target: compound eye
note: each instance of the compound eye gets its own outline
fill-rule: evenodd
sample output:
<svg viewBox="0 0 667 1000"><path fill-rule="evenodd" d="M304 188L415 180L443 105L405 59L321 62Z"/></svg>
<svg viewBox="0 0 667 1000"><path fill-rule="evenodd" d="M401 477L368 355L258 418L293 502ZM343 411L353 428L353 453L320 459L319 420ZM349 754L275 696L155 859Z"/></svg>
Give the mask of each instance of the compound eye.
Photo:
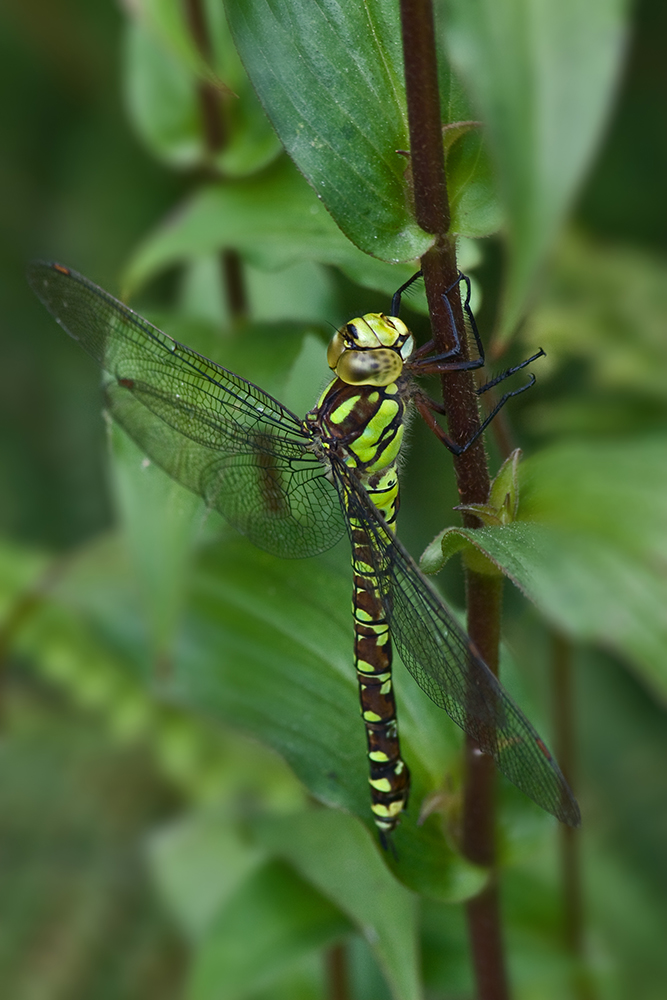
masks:
<svg viewBox="0 0 667 1000"><path fill-rule="evenodd" d="M332 370L335 370L339 360L346 347L346 343L339 329L334 335L328 346L327 353L327 363Z"/></svg>
<svg viewBox="0 0 667 1000"><path fill-rule="evenodd" d="M360 351L346 350L341 356L335 369L337 375L342 381L352 385L370 385L385 386L396 380L401 374L403 367L403 362L400 356L396 351L384 348Z"/></svg>

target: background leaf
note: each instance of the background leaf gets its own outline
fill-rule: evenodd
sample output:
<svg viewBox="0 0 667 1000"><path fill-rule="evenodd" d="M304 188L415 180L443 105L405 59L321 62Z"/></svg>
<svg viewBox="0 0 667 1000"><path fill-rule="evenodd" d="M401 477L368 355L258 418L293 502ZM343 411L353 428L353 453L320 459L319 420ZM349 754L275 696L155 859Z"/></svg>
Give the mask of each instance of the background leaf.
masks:
<svg viewBox="0 0 667 1000"><path fill-rule="evenodd" d="M408 149L407 113L405 104L398 4L375 5L314 6L288 0L277 7L263 0L250 4L228 0L225 5L234 39L247 71L282 143L348 238L364 252L389 261L411 260L423 254L433 239L418 228L410 209L405 158L396 151ZM353 73L356 86L348 84Z"/></svg>
<svg viewBox="0 0 667 1000"><path fill-rule="evenodd" d="M128 22L125 50L125 99L133 125L153 155L179 170L214 166L232 178L260 170L278 156L281 147L242 68L223 19L216 33L216 60L230 91L226 92L220 87L213 88L218 102L213 106L220 120L220 133L226 139L219 150L210 150L204 128L202 98L202 57L197 53L195 58L185 57L177 46L169 44L175 34L182 38L183 26L179 24L177 30L165 31L148 19L139 18Z"/></svg>
<svg viewBox="0 0 667 1000"><path fill-rule="evenodd" d="M417 1000L422 996L417 945L417 909L415 897L392 877L379 856L376 845L362 825L351 817L322 810L261 824L258 829L261 842L293 865L305 878L338 906L361 930L376 953L396 1000Z"/></svg>
<svg viewBox="0 0 667 1000"><path fill-rule="evenodd" d="M161 228L138 249L126 271L125 284L128 289L135 288L166 266L228 246L234 246L253 264L271 270L302 260L317 260L351 268L360 267L362 275L369 271L364 255L344 237L323 206L288 161L282 160L260 179L249 179L222 186L204 188L183 207L178 215ZM412 263L404 268L389 269L392 290L415 271Z"/></svg>
<svg viewBox="0 0 667 1000"><path fill-rule="evenodd" d="M500 191L508 228L508 271L499 335L503 340L511 335L526 311L528 296L589 165L607 121L625 47L625 0L599 0L583 5L574 0L447 0L442 26L443 48L466 84L479 114L486 124L497 167Z"/></svg>
<svg viewBox="0 0 667 1000"><path fill-rule="evenodd" d="M667 699L667 676L663 653L667 636L667 546L667 505L667 443L662 436L626 444L579 444L546 450L521 465L520 521L500 527L475 530L450 528L428 548L426 568L437 572L437 551L442 540L442 560L470 545L487 555L538 607L548 622L574 639L615 649L639 671L642 677L662 700Z"/></svg>
<svg viewBox="0 0 667 1000"><path fill-rule="evenodd" d="M219 913L197 953L187 994L188 1000L232 1000L246 996L271 983L276 976L306 954L342 937L352 928L341 912L299 877L291 868L274 860L266 864L249 876Z"/></svg>

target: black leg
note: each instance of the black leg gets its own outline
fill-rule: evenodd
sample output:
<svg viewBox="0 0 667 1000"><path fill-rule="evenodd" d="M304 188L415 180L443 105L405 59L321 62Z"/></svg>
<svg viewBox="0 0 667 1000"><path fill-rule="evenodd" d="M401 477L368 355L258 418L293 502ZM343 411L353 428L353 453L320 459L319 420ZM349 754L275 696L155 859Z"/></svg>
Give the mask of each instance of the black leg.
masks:
<svg viewBox="0 0 667 1000"><path fill-rule="evenodd" d="M471 290L471 283L469 277L459 271L459 276L455 284L451 286L445 294L448 295L453 288L462 281L466 284L466 295L463 303L463 307L468 319L476 344L478 352L483 365L485 361L485 351L473 312L470 306Z"/></svg>
<svg viewBox="0 0 667 1000"><path fill-rule="evenodd" d="M485 352L474 316L470 307L471 287L470 279L460 271L457 278L441 296L448 311L455 346L445 352L425 358L416 358L414 364L415 372L423 374L436 374L449 371L459 371L472 370L483 367L485 360ZM466 285L466 293L462 305L471 327L479 355L476 359L468 360L450 361L461 353L460 337L449 298L450 294L463 281ZM442 362L450 362L446 366Z"/></svg>
<svg viewBox="0 0 667 1000"><path fill-rule="evenodd" d="M444 372L467 371L483 367L485 363L485 351L473 313L470 307L471 289L470 279L460 271L457 280L441 295L448 310L455 343L453 348L440 354L423 356L432 346L432 342L419 349L406 367L415 374L435 374ZM531 374L529 381L517 389L505 393L468 441L461 445L455 443L437 422L434 413L445 413L444 406L436 403L420 391L413 396L413 400L423 419L448 449L457 456L465 453L484 431L509 399L529 389L535 382L535 376ZM460 359L460 340L449 295L461 282L465 282L466 292L461 304L470 324L479 356L471 360ZM546 354L541 348L536 354L490 380L475 392L480 395ZM418 272L397 291L392 300L392 315L397 315L401 295L422 273Z"/></svg>
<svg viewBox="0 0 667 1000"><path fill-rule="evenodd" d="M406 367L414 375L427 375L474 370L481 368L485 363L483 358L477 358L470 360L450 360L452 352L448 352L444 354L432 356L407 362Z"/></svg>
<svg viewBox="0 0 667 1000"><path fill-rule="evenodd" d="M395 292L392 298L390 314L389 315L393 317L398 317L400 309L402 294L418 280L422 275L422 271L419 270Z"/></svg>
<svg viewBox="0 0 667 1000"><path fill-rule="evenodd" d="M477 394L479 395L485 392L489 389L503 381L510 376L525 367L532 362L541 357L546 355L542 348L536 354L515 366L508 369L504 372L490 380L477 390ZM529 387L527 384L524 389ZM524 391L522 389L518 391Z"/></svg>
<svg viewBox="0 0 667 1000"><path fill-rule="evenodd" d="M466 452L485 430L509 399L522 393L533 386L536 380L535 375L531 374L529 381L525 384L514 390L505 393L468 441L461 445L456 444L436 421L433 411L444 413L444 406L435 403L422 393L413 400L420 414L430 428L450 452L457 456L461 455ZM488 388L493 384L497 384L498 379L479 390L478 394ZM523 367L527 362L523 362L517 369ZM543 352L537 356L542 356Z"/></svg>

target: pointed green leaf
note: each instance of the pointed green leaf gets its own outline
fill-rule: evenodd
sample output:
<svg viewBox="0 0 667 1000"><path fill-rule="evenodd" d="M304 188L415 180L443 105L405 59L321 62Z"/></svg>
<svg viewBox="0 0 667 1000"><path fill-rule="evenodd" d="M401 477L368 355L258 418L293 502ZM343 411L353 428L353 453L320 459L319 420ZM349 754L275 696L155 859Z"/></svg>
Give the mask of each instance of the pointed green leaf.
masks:
<svg viewBox="0 0 667 1000"><path fill-rule="evenodd" d="M486 124L498 169L500 192L507 218L510 256L508 281L500 333L506 339L514 330L526 309L527 298L594 154L607 119L623 57L627 8L625 0L494 0L448 0L442 24L444 47L469 89L480 116Z"/></svg>
<svg viewBox="0 0 667 1000"><path fill-rule="evenodd" d="M277 5L264 0L227 0L225 7L239 53L263 105L284 146L347 237L365 252L389 261L411 260L424 254L433 240L416 225L411 208L405 158L397 151L409 149L399 14L397 3L326 6L287 0Z"/></svg>
<svg viewBox="0 0 667 1000"><path fill-rule="evenodd" d="M417 270L413 263L394 267L378 262L376 266L342 234L318 198L285 157L260 176L203 188L193 196L140 246L129 264L124 276L125 293L130 292L166 267L230 247L237 249L249 262L260 268L276 270L304 260L318 261L343 267L353 275L359 270L362 283L375 287L395 289Z"/></svg>
<svg viewBox="0 0 667 1000"><path fill-rule="evenodd" d="M522 455L521 449L516 448L508 457L502 465L492 483L489 495L489 502L497 511L503 523L508 523L516 518L519 506L518 470Z"/></svg>

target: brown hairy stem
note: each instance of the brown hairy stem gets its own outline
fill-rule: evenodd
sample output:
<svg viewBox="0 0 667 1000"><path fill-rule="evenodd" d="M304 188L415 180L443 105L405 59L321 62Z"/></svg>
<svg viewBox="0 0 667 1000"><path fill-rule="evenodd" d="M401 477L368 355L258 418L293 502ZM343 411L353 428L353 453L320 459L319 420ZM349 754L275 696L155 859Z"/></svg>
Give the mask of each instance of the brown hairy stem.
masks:
<svg viewBox="0 0 667 1000"><path fill-rule="evenodd" d="M432 0L400 0L415 214L419 225L436 238L433 246L421 260L436 351L445 351L455 344L450 313L441 297L458 279L455 244L449 235L450 216L446 181L438 84ZM507 1000L509 995L504 962L496 876L494 872L486 889L466 906L478 1000ZM495 860L495 823L494 768L491 759L480 755L472 740L466 740L466 771L462 848L468 859L493 868ZM500 627L502 580L467 570L466 583L469 634L491 669L497 670ZM480 422L473 377L470 372L442 374L443 399L446 403L449 436L461 445L472 437ZM490 476L484 443L480 437L465 453L453 459L461 503L485 503L489 494ZM463 356L467 351L467 337L459 295L455 292L450 299ZM480 525L474 515L464 514L464 523L471 528Z"/></svg>

